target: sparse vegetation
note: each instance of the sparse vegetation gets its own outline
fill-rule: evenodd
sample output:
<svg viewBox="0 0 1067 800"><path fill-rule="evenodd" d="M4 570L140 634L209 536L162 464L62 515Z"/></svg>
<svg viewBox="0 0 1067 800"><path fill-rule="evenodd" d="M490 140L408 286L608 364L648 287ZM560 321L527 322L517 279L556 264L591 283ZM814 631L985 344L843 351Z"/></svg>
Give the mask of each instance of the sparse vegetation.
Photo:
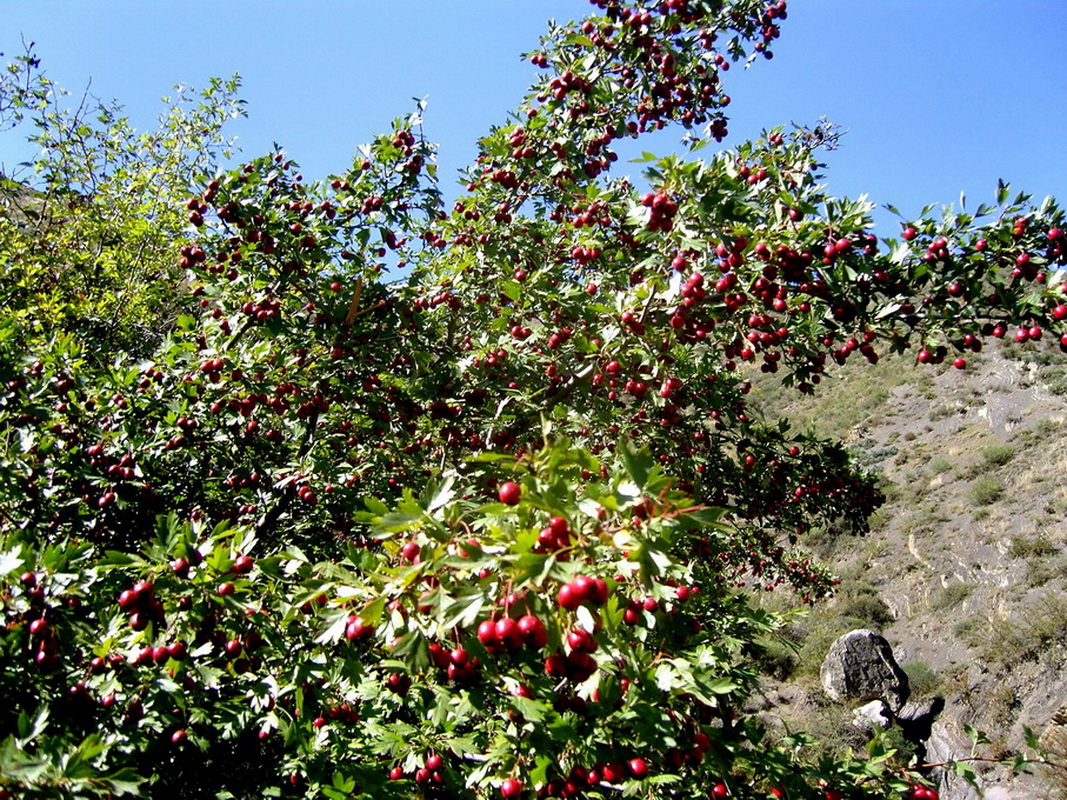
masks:
<svg viewBox="0 0 1067 800"><path fill-rule="evenodd" d="M920 660L906 662L900 666L908 677L911 696L915 698L922 698L936 693L940 684L939 678L933 669L927 662Z"/></svg>
<svg viewBox="0 0 1067 800"><path fill-rule="evenodd" d="M993 503L1000 499L1003 495L1004 489L1000 482L993 478L986 476L982 476L975 479L972 483L967 495L970 502L978 506L985 506Z"/></svg>
<svg viewBox="0 0 1067 800"><path fill-rule="evenodd" d="M931 461L929 466L931 471L939 475L948 472L953 469L953 463L944 457L939 457Z"/></svg>
<svg viewBox="0 0 1067 800"><path fill-rule="evenodd" d="M1056 593L1048 592L1035 601L1024 606L1009 617L995 620L989 627L987 635L982 644L981 656L987 663L995 665L1009 665L1036 658L1042 651L1054 644L1061 644L1067 636L1067 599Z"/></svg>
<svg viewBox="0 0 1067 800"><path fill-rule="evenodd" d="M972 593L975 587L972 583L958 581L949 584L941 589L931 597L930 606L932 610L947 610L959 607Z"/></svg>
<svg viewBox="0 0 1067 800"><path fill-rule="evenodd" d="M1027 563L1027 584L1032 587L1040 587L1055 579L1067 577L1067 556L1061 555L1055 558L1040 558L1030 559Z"/></svg>
<svg viewBox="0 0 1067 800"><path fill-rule="evenodd" d="M988 620L978 615L972 615L957 621L952 627L952 631L955 637L970 647L979 647L983 642L990 624Z"/></svg>
<svg viewBox="0 0 1067 800"><path fill-rule="evenodd" d="M1060 552L1060 547L1049 538L1044 532L1029 536L1018 536L1013 539L1009 548L1009 552L1013 557L1026 559L1045 558L1056 555Z"/></svg>
<svg viewBox="0 0 1067 800"><path fill-rule="evenodd" d="M938 421L949 417L960 412L962 408L953 403L940 403L932 408L927 414L929 421Z"/></svg>
<svg viewBox="0 0 1067 800"><path fill-rule="evenodd" d="M998 467L1007 464L1014 456L1016 451L1013 445L1005 443L998 443L984 447L980 453L985 463L992 467Z"/></svg>

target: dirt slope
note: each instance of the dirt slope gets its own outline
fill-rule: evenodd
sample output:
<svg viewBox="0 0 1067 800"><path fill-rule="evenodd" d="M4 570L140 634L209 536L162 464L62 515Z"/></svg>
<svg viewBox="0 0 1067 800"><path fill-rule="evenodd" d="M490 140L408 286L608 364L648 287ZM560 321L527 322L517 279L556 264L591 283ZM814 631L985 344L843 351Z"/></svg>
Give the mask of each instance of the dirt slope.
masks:
<svg viewBox="0 0 1067 800"><path fill-rule="evenodd" d="M1057 720L1067 700L1067 399L1067 358L1050 346L1021 348L1013 344L984 350L965 371L914 366L904 359L884 359L877 365L855 364L841 370L810 399L765 378L754 380L752 398L767 417L785 416L801 427L846 440L859 461L879 474L888 502L874 518L871 535L859 539L816 530L803 543L833 566L843 580L838 597L795 623L788 632L801 648L795 655L785 648L774 648L767 668L785 683L772 683L767 706L792 725L801 724L840 744L863 742L848 726L851 710L826 703L817 688L817 670L828 645L839 634L856 627L874 627L887 637L912 681L913 697L943 696L947 702L940 720L954 731L971 724L989 734L993 754L1023 748L1027 726L1053 746L1064 732ZM1024 782L1027 796L1066 797L1067 782L1048 774Z"/></svg>

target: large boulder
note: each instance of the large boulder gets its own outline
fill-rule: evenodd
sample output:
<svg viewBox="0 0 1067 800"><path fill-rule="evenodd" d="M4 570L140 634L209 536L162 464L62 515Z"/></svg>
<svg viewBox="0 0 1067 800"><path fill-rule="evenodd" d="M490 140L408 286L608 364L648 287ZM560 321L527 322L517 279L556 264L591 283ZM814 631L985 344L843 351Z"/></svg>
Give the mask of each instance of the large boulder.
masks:
<svg viewBox="0 0 1067 800"><path fill-rule="evenodd" d="M891 646L882 636L870 630L860 629L844 634L833 643L821 667L820 676L825 691L831 699L865 701L882 700L893 713L899 712L907 700L909 693L908 679L895 660Z"/></svg>

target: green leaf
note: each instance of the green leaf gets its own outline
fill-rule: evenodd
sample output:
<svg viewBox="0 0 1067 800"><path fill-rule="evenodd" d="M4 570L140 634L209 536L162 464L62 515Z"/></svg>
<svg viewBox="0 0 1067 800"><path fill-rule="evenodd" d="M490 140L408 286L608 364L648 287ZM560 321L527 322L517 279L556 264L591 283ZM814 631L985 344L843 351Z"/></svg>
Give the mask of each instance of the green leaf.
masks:
<svg viewBox="0 0 1067 800"><path fill-rule="evenodd" d="M621 458L624 469L639 489L643 490L646 485L654 463L650 452L646 449L636 450L628 441L624 440L619 443L617 450Z"/></svg>
<svg viewBox="0 0 1067 800"><path fill-rule="evenodd" d="M521 295L521 286L518 282L511 280L513 281L507 281L503 284L502 291L508 298L514 302L518 302Z"/></svg>
<svg viewBox="0 0 1067 800"><path fill-rule="evenodd" d="M102 567L132 567L145 568L148 566L148 562L136 555L119 551L106 551L99 559L97 563Z"/></svg>
<svg viewBox="0 0 1067 800"><path fill-rule="evenodd" d="M660 157L653 153L643 150L640 156L632 159L630 159L630 163L645 163L658 161Z"/></svg>
<svg viewBox="0 0 1067 800"><path fill-rule="evenodd" d="M332 777L332 786L342 792L344 797L353 791L355 787L355 782L352 778L347 778L338 771L335 771Z"/></svg>
<svg viewBox="0 0 1067 800"><path fill-rule="evenodd" d="M134 769L130 767L126 767L105 776L102 780L111 787L113 793L120 795L136 795L140 794L142 784L144 783L145 779L139 776Z"/></svg>
<svg viewBox="0 0 1067 800"><path fill-rule="evenodd" d="M728 694L737 691L741 686L733 680L727 677L723 677L707 682L702 682L701 686L709 692L713 694Z"/></svg>
<svg viewBox="0 0 1067 800"><path fill-rule="evenodd" d="M480 592L476 591L468 594L455 597L452 602L448 604L445 613L453 615L445 619L444 628L452 628L458 626L469 627L478 619L485 602L485 596Z"/></svg>
<svg viewBox="0 0 1067 800"><path fill-rule="evenodd" d="M18 720L19 738L18 746L21 750L27 744L35 740L47 727L50 714L48 706L41 706L38 710L31 724L29 719L25 712L20 713Z"/></svg>
<svg viewBox="0 0 1067 800"><path fill-rule="evenodd" d="M329 644L338 642L343 638L349 614L348 610L344 609L328 609L323 612L322 616L327 625L324 628L315 638L315 642L319 644Z"/></svg>
<svg viewBox="0 0 1067 800"><path fill-rule="evenodd" d="M1005 183L1003 180L998 178L996 194L997 205L1003 205L1007 199L1010 193L1010 184Z"/></svg>
<svg viewBox="0 0 1067 800"><path fill-rule="evenodd" d="M0 553L0 575L5 575L13 572L19 569L25 562L21 556L21 546L18 545L10 550Z"/></svg>
<svg viewBox="0 0 1067 800"><path fill-rule="evenodd" d="M372 496L369 496L364 498L363 502L367 509L374 515L381 516L389 513L389 507L379 499Z"/></svg>
<svg viewBox="0 0 1067 800"><path fill-rule="evenodd" d="M424 507L428 513L432 513L447 505L454 497L456 493L453 488L455 481L455 474L448 474L438 485L430 484L425 490L421 499Z"/></svg>

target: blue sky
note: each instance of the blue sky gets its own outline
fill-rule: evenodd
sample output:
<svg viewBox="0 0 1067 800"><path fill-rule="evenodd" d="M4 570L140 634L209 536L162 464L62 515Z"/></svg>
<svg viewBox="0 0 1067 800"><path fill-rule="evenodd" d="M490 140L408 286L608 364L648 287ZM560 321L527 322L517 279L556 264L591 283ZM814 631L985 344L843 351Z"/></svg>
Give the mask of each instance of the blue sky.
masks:
<svg viewBox="0 0 1067 800"><path fill-rule="evenodd" d="M209 76L241 73L250 116L231 127L247 154L257 154L279 141L311 178L345 168L359 144L412 108L411 98L428 96L427 133L440 143L443 182L473 157L475 139L517 103L534 71L517 56L534 47L547 19L579 18L593 8L583 0L327 0L301 4L271 0L183 0L181 4L118 0L103 3L0 0L0 50L9 56L21 51L21 38L32 41L50 77L78 96L90 83L93 95L120 100L137 127L149 126L175 82L204 86ZM875 202L894 202L905 214L916 214L925 202L953 203L962 189L973 203L991 200L998 177L1037 195L1067 196L1067 108L1062 91L1067 68L1067 3L1062 0L793 0L772 60L729 71L727 88L733 99L730 142L757 135L761 128L789 122L809 123L823 114L849 131L840 149L828 155L830 189L838 195L868 193ZM7 168L28 154L17 133L0 133L0 160ZM678 137L672 134L642 147L664 153Z"/></svg>

